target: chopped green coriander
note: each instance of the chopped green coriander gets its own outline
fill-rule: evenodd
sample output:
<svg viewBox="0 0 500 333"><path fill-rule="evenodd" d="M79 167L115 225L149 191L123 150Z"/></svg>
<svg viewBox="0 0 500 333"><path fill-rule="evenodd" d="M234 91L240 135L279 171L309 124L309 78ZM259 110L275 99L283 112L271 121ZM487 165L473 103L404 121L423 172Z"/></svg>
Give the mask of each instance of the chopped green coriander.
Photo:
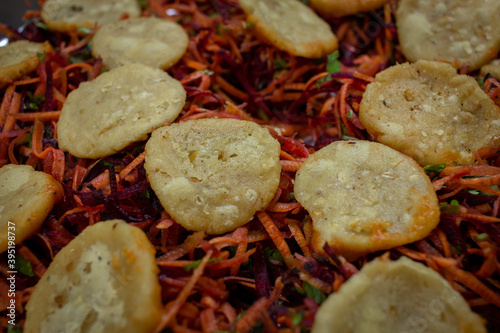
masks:
<svg viewBox="0 0 500 333"><path fill-rule="evenodd" d="M466 189L465 191L469 192L470 194L479 195L494 196L494 194L492 194L475 189ZM498 186L495 185L490 187L491 189L499 191L498 190Z"/></svg>
<svg viewBox="0 0 500 333"><path fill-rule="evenodd" d="M148 199L151 199L151 196L149 191L147 190L145 190L139 193L139 195L140 197Z"/></svg>
<svg viewBox="0 0 500 333"><path fill-rule="evenodd" d="M258 114L261 119L265 121L269 121L269 118L265 112L260 107L258 110Z"/></svg>
<svg viewBox="0 0 500 333"><path fill-rule="evenodd" d="M34 110L38 110L45 100L45 97L37 94L38 95L33 96L32 92L28 92L26 96L30 100L26 106L28 108Z"/></svg>
<svg viewBox="0 0 500 333"><path fill-rule="evenodd" d="M280 70L286 68L287 64L287 61L285 59L281 58L277 58L273 60L274 66L276 70Z"/></svg>
<svg viewBox="0 0 500 333"><path fill-rule="evenodd" d="M304 317L304 312L301 310L299 310L295 315L294 313L290 314L290 316L292 319L293 328L297 327L303 321Z"/></svg>
<svg viewBox="0 0 500 333"><path fill-rule="evenodd" d="M38 53L37 51L37 56L39 60L40 61L44 61L46 57L46 51L42 52L44 53Z"/></svg>
<svg viewBox="0 0 500 333"><path fill-rule="evenodd" d="M339 59L339 51L337 50L327 56L327 64L326 68L328 73L336 73L340 71L341 69L341 62L337 59Z"/></svg>
<svg viewBox="0 0 500 333"><path fill-rule="evenodd" d="M83 27L79 27L77 30L77 31L82 33L85 34L90 34L94 31L92 29L85 27L81 26Z"/></svg>
<svg viewBox="0 0 500 333"><path fill-rule="evenodd" d="M184 269L189 272L189 271L194 270L199 266L202 260L203 259L199 259L199 260L194 261L191 263L183 266ZM220 258L211 258L210 257L209 262L212 262L220 260Z"/></svg>
<svg viewBox="0 0 500 333"><path fill-rule="evenodd" d="M15 261L15 266L16 270L25 275L30 277L34 277L34 274L32 270L31 263L19 254L17 254L15 258L16 262Z"/></svg>
<svg viewBox="0 0 500 333"><path fill-rule="evenodd" d="M326 296L324 292L318 289L307 282L304 281L304 288L306 296L311 298L314 299L317 304L321 304L326 298Z"/></svg>
<svg viewBox="0 0 500 333"><path fill-rule="evenodd" d="M423 168L427 175L435 173L435 174L439 174L440 173L445 169L446 165L447 164L433 164L431 165L425 165Z"/></svg>
<svg viewBox="0 0 500 333"><path fill-rule="evenodd" d="M489 240L489 235L485 233L480 233L482 234L479 234L475 236L474 237L475 240L479 242L480 242L484 241Z"/></svg>
<svg viewBox="0 0 500 333"><path fill-rule="evenodd" d="M85 49L83 51L79 52L72 53L69 58L70 63L79 63L84 62L92 57L91 53L89 50Z"/></svg>
<svg viewBox="0 0 500 333"><path fill-rule="evenodd" d="M453 200L449 203L451 204L444 204L440 206L441 213L448 214L458 214L459 212L459 203L457 200Z"/></svg>
<svg viewBox="0 0 500 333"><path fill-rule="evenodd" d="M484 77L478 76L476 79L477 82L481 88L482 89L483 89L484 83Z"/></svg>
<svg viewBox="0 0 500 333"><path fill-rule="evenodd" d="M48 28L46 24L42 21L37 21L36 23L35 21L35 26L39 29L44 30L48 30Z"/></svg>
<svg viewBox="0 0 500 333"><path fill-rule="evenodd" d="M346 115L347 119L351 120L352 119L354 115L352 110L350 109L347 113Z"/></svg>
<svg viewBox="0 0 500 333"><path fill-rule="evenodd" d="M269 259L273 259L281 262L284 263L284 260L280 252L276 249L265 248L264 251L264 257Z"/></svg>
<svg viewBox="0 0 500 333"><path fill-rule="evenodd" d="M104 166L109 167L113 166L113 167L118 165L113 163L112 163L108 161L102 160L99 162Z"/></svg>
<svg viewBox="0 0 500 333"><path fill-rule="evenodd" d="M14 325L9 324L7 329L7 333L20 333L24 332L22 331L21 327L17 326L12 326Z"/></svg>
<svg viewBox="0 0 500 333"><path fill-rule="evenodd" d="M32 148L32 140L33 130L33 126L32 127L31 125L30 132L26 134L26 138L29 143L29 148Z"/></svg>

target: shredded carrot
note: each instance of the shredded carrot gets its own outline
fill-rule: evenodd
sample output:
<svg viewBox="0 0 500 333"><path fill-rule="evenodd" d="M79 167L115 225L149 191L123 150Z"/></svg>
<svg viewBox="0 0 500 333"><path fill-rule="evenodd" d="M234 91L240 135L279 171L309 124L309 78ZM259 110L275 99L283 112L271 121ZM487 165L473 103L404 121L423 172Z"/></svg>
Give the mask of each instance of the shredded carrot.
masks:
<svg viewBox="0 0 500 333"><path fill-rule="evenodd" d="M301 166L303 162L301 161L294 161L284 160L280 160L280 165L281 163L282 170L290 172L294 172L298 171Z"/></svg>
<svg viewBox="0 0 500 333"><path fill-rule="evenodd" d="M129 173L143 162L145 158L145 152L142 152L144 153L139 154L134 160L121 171L120 170L119 177L121 179L125 179L125 178Z"/></svg>
<svg viewBox="0 0 500 333"><path fill-rule="evenodd" d="M25 259L29 261L34 274L40 278L42 277L46 270L46 269L45 265L41 262L33 252L25 246L21 246L18 251L19 254Z"/></svg>
<svg viewBox="0 0 500 333"><path fill-rule="evenodd" d="M32 122L38 119L42 121L58 120L60 115L61 111L52 111L48 112L43 112L23 113L19 113L11 115L14 119L23 121L28 122Z"/></svg>
<svg viewBox="0 0 500 333"><path fill-rule="evenodd" d="M462 270L457 267L457 261L455 260L444 258L434 258L438 265L448 271L453 277L453 279L469 288L475 292L486 300L498 307L500 307L500 295L489 288L471 273Z"/></svg>
<svg viewBox="0 0 500 333"><path fill-rule="evenodd" d="M298 222L294 220L291 220L288 224L288 226L294 237L301 249L305 256L309 257L313 257L309 249L307 240L306 239L300 227Z"/></svg>
<svg viewBox="0 0 500 333"><path fill-rule="evenodd" d="M165 311L161 317L160 321L155 330L155 332L161 332L169 323L176 315L180 308L184 303L188 297L198 280L201 276L213 252L209 251L205 255L196 269L195 269L191 278L181 291L176 299L165 307Z"/></svg>
<svg viewBox="0 0 500 333"><path fill-rule="evenodd" d="M233 96L243 101L248 101L248 94L236 88L232 85L230 84L220 76L216 76L215 80L221 87L223 89L228 93Z"/></svg>
<svg viewBox="0 0 500 333"><path fill-rule="evenodd" d="M40 38L48 34L55 51L46 55L36 70L0 89L0 166L7 164L31 165L35 170L50 174L64 189L63 199L49 212L40 230L30 239L18 246L20 254L29 261L35 275L16 292L17 314L21 328L25 318L25 306L35 285L56 253L89 226L111 218L119 218L144 231L155 251L164 314L155 331L192 332L233 331L300 332L310 330L319 306L314 298L301 294L308 284L326 294L335 292L365 265L376 257L389 261L401 255L424 263L443 277L474 306L499 307L498 223L500 218L500 146L478 148L474 165L447 165L439 175L429 173L441 207L441 222L431 233L421 240L349 261L342 257L321 258L314 250L315 221L295 198L294 185L296 174L309 156L332 142L352 137L363 140L372 139L359 118L360 104L367 85L375 81L375 75L392 64L405 61L397 37L395 21L396 0L369 14L340 18L331 23L342 49L336 72L331 72L331 57L313 60L292 55L259 38L237 1L148 0L141 16L156 16L180 23L188 34L189 41L185 55L168 69L170 75L182 83L187 98L177 119L150 128L206 118L232 118L255 122L267 130L280 144L280 180L273 198L244 225L228 233L213 235L185 229L164 208L151 187L144 166L146 159L143 142L138 142L115 154L96 160L77 157L58 148L58 121L69 94L85 82L92 81L107 69L101 58L92 56L89 45L92 35L75 30L53 34L49 31L16 31L0 23L0 28L11 40ZM500 105L500 81L488 75L482 89L495 104ZM383 25L379 34L371 35L373 18ZM469 65L455 61L456 70L466 71ZM0 275L6 276L9 268L0 262ZM89 140L77 132L75 140ZM1 331L8 330L5 321L0 323ZM26 17L36 17L40 12L29 12ZM0 278L0 295L5 286Z"/></svg>
<svg viewBox="0 0 500 333"><path fill-rule="evenodd" d="M284 259L288 267L292 269L299 265L293 257L289 248L284 238L279 230L276 226L272 219L265 211L260 211L255 214L265 228L267 232L271 238Z"/></svg>

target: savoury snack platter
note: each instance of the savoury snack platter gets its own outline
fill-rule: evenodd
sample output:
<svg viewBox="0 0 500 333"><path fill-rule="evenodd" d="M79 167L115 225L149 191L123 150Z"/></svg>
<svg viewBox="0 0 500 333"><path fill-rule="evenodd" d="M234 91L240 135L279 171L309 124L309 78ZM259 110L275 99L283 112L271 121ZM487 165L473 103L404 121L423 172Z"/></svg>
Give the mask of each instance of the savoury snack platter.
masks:
<svg viewBox="0 0 500 333"><path fill-rule="evenodd" d="M489 0L381 0L377 1L317 0L41 0L24 14L22 27L0 23L0 90L0 328L6 332L424 332L500 332L500 65L500 28L493 20L500 15L500 2Z"/></svg>

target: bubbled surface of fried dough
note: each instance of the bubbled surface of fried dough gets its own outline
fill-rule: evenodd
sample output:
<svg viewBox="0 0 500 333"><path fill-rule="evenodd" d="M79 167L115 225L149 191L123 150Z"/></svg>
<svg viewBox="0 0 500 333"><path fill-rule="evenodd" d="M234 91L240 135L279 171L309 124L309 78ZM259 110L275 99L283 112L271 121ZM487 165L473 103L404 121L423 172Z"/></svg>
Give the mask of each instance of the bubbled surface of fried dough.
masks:
<svg viewBox="0 0 500 333"><path fill-rule="evenodd" d="M433 186L422 168L412 159L388 147L378 143L365 141L339 141L331 144L310 155L297 172L294 189L295 197L310 214L313 221L313 235L311 243L316 252L324 253L323 247L326 242L339 254L351 261L368 253L391 248L424 238L435 228L439 221L439 211L438 202Z"/></svg>
<svg viewBox="0 0 500 333"><path fill-rule="evenodd" d="M247 21L255 25L254 29L258 37L269 42L278 48L289 52L295 55L310 58L318 58L327 55L338 48L338 42L329 25L312 11L309 7L297 0L240 0L240 4L248 16Z"/></svg>
<svg viewBox="0 0 500 333"><path fill-rule="evenodd" d="M0 168L0 254L8 249L8 231L11 231L15 236L15 243L19 244L24 240L30 237L37 232L54 205L63 197L63 191L61 185L50 175L40 171L36 171L30 166L9 164ZM9 226L14 226L8 222L14 223L15 230L9 229Z"/></svg>
<svg viewBox="0 0 500 333"><path fill-rule="evenodd" d="M180 83L171 77L164 71L140 64L129 64L111 70L102 74L93 81L83 83L75 90L70 93L63 107L57 127L59 147L75 156L86 158L98 158L113 154L137 141L146 140L150 132L166 123L175 120L184 105L186 94L184 89Z"/></svg>
<svg viewBox="0 0 500 333"><path fill-rule="evenodd" d="M498 144L500 133L500 110L482 90L473 78L465 75L458 75L453 67L446 63L427 61L420 61L414 64L404 64L393 66L377 74L374 82L368 85L360 106L360 120L369 132L376 140L412 157L422 165L447 163L469 164L474 162L475 152L482 147Z"/></svg>
<svg viewBox="0 0 500 333"><path fill-rule="evenodd" d="M320 307L316 315L312 333L347 332L367 333L378 332L395 332L416 333L420 332L435 333L449 332L462 333L487 333L486 329L480 316L472 312L464 298L456 291L450 285L444 278L430 268L402 256L398 261L384 261L376 259L365 265L360 272L353 276L341 286L338 292L332 293Z"/></svg>
<svg viewBox="0 0 500 333"><path fill-rule="evenodd" d="M73 31L81 27L92 28L108 23L118 21L124 14L131 18L140 16L141 11L139 2L135 0L46 0L42 6L41 17L48 27L52 30L67 32Z"/></svg>
<svg viewBox="0 0 500 333"><path fill-rule="evenodd" d="M189 40L187 34L179 24L163 19L152 17L142 17L123 20L102 26L95 35L92 41L93 53L97 56L101 56L105 65L111 68L115 68L122 65L130 63L140 63L158 68L167 69L176 63L183 55L186 52Z"/></svg>
<svg viewBox="0 0 500 333"><path fill-rule="evenodd" d="M498 79L500 79L500 59L496 59L491 62L481 67L480 74L480 75L485 76L489 74L493 76Z"/></svg>
<svg viewBox="0 0 500 333"><path fill-rule="evenodd" d="M429 0L401 0L398 6L396 20L398 35L402 50L407 59L413 62L420 60L442 60L450 62L457 60L462 63L468 63L469 72L475 70L495 57L500 48L500 25L496 23L500 12L500 1L492 0L443 0L439 1Z"/></svg>
<svg viewBox="0 0 500 333"><path fill-rule="evenodd" d="M151 333L158 322L162 311L160 286L157 277L159 271L155 258L155 250L142 230L121 220L108 220L88 227L57 254L36 286L26 306L27 312L24 333L45 332L84 332L103 333L124 332Z"/></svg>
<svg viewBox="0 0 500 333"><path fill-rule="evenodd" d="M328 18L332 18L356 14L361 12L365 12L373 10L380 8L390 0L310 0L309 2L312 8L323 16Z"/></svg>
<svg viewBox="0 0 500 333"><path fill-rule="evenodd" d="M273 138L267 130L252 122L233 119L202 119L173 124L154 131L145 148L146 153L145 168L152 187L165 209L179 224L190 230L202 230L210 234L219 234L231 231L250 221L256 211L264 209L272 199L279 184L281 167L279 162L280 148L279 142Z"/></svg>
<svg viewBox="0 0 500 333"><path fill-rule="evenodd" d="M42 54L45 52L52 52L53 49L49 42L40 43L30 42L25 40L21 40L10 43L4 47L0 47L0 88L4 87L28 74L36 69L39 63L39 59L37 54Z"/></svg>

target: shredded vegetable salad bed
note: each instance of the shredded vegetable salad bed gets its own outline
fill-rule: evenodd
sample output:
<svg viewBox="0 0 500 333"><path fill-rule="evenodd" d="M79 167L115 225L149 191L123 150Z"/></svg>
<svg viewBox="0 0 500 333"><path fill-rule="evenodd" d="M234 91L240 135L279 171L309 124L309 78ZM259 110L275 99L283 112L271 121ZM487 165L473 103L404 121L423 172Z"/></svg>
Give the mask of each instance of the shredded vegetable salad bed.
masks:
<svg viewBox="0 0 500 333"><path fill-rule="evenodd" d="M266 128L281 145L280 162L282 168L278 191L267 208L256 213L252 221L227 234L217 235L188 231L174 221L164 210L146 178L144 142L134 143L119 153L97 160L78 158L58 149L57 123L67 96L83 82L93 80L106 70L101 59L91 56L91 39L95 32L83 29L68 34L51 31L40 21L38 12L26 13L30 22L19 31L0 24L0 30L12 40L50 41L55 51L39 54L40 64L32 76L14 82L0 90L0 165L25 164L51 175L62 185L64 196L49 214L38 233L17 246L16 308L19 327L23 326L24 306L55 255L87 227L108 219L122 219L144 231L155 249L164 311L157 331L194 332L236 331L241 332L308 332L311 328L319 305L368 262L380 256L393 260L405 256L425 264L443 276L487 322L490 330L499 329L500 307L500 268L498 249L500 242L500 147L484 147L477 152L475 165L456 166L432 165L425 167L439 198L441 212L439 225L424 240L366 255L350 263L326 246L327 257L317 256L311 248L312 221L308 213L294 198L294 181L296 172L309 155L335 141L351 139L371 140L357 116L364 90L377 73L393 64L405 62L398 43L394 18L396 3L392 1L380 10L329 21L339 41L339 50L322 59L308 59L294 56L256 38L253 24L246 23L244 13L237 3L229 0L201 1L179 0L173 1L151 0L142 4L142 16L157 16L180 23L190 37L186 54L167 72L182 84L187 94L185 106L175 122L214 117L250 120ZM7 330L8 268L4 254L0 265L1 327ZM496 104L500 106L500 82L492 76L478 78L478 83Z"/></svg>

